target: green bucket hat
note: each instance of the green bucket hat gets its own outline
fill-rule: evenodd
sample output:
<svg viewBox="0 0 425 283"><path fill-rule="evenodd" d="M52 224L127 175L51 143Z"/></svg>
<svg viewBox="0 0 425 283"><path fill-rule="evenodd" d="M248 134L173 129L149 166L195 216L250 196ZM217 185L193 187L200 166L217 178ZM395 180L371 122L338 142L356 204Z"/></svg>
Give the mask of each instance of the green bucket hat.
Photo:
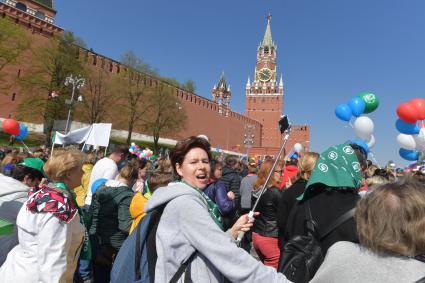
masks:
<svg viewBox="0 0 425 283"><path fill-rule="evenodd" d="M44 161L39 158L25 158L22 162L17 165L19 165L31 168L41 172L45 177L45 173L43 169L45 163L44 162Z"/></svg>

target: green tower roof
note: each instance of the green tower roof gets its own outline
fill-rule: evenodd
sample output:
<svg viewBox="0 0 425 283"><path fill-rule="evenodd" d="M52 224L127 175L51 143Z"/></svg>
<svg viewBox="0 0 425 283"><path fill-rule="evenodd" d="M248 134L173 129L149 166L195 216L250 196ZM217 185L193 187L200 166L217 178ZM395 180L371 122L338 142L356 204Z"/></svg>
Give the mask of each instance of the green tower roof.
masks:
<svg viewBox="0 0 425 283"><path fill-rule="evenodd" d="M218 88L222 87L226 90L228 90L227 82L226 81L224 75L224 71L222 71L219 81L217 85Z"/></svg>
<svg viewBox="0 0 425 283"><path fill-rule="evenodd" d="M54 10L53 4L53 0L33 0L33 1L38 3L44 6L53 10Z"/></svg>
<svg viewBox="0 0 425 283"><path fill-rule="evenodd" d="M267 17L267 25L263 40L261 45L264 47L266 46L270 47L274 46L272 38L271 30L270 25L271 15L270 13Z"/></svg>

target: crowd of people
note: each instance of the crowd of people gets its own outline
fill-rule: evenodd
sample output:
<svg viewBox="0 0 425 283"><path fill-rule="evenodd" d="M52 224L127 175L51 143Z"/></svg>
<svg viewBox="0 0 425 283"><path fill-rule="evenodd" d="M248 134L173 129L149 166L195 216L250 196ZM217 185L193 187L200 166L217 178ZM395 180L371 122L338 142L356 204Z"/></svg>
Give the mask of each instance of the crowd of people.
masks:
<svg viewBox="0 0 425 283"><path fill-rule="evenodd" d="M158 209L163 211L154 236L157 258L154 268L155 282L169 282L183 266L187 266L177 282L291 282L280 268L286 244L296 237L306 235L310 221L320 235L341 216L352 210L354 215L332 229L318 240L324 259L317 271L310 274L310 282L418 282L425 277L425 174L420 170L397 170L390 161L384 169L368 160L366 151L357 144L341 144L332 146L322 153L303 152L296 158L274 160L272 156L259 159L228 156L223 160L213 156L209 142L205 137L190 137L178 142L168 156L159 156L153 160L140 159L130 154L127 146L117 146L106 156L96 152L84 153L74 148L59 149L50 155L48 147L40 147L31 154L15 152L6 148L0 150L1 167L0 184L0 282L110 282L115 260L121 248L147 215ZM254 220L246 215L257 202ZM239 244L236 239L241 232L246 233Z"/></svg>

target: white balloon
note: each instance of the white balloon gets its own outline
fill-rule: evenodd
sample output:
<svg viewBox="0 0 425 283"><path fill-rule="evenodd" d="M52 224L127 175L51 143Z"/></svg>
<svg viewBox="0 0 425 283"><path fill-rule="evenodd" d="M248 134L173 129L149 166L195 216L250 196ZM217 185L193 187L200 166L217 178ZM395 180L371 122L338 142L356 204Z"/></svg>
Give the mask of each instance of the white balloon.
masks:
<svg viewBox="0 0 425 283"><path fill-rule="evenodd" d="M417 135L413 136L414 141L415 139L416 145L416 149L420 151L425 151L425 128L421 128L420 131L421 132Z"/></svg>
<svg viewBox="0 0 425 283"><path fill-rule="evenodd" d="M369 140L374 131L374 125L373 121L369 118L365 116L360 116L362 117L357 118L354 123L354 130L357 137L364 140Z"/></svg>
<svg viewBox="0 0 425 283"><path fill-rule="evenodd" d="M300 153L301 152L303 148L301 144L300 143L296 143L294 146L294 151L298 153Z"/></svg>
<svg viewBox="0 0 425 283"><path fill-rule="evenodd" d="M411 150L417 149L416 148L417 145L415 140L412 135L400 134L397 137L397 143L403 148Z"/></svg>
<svg viewBox="0 0 425 283"><path fill-rule="evenodd" d="M369 149L373 147L374 146L376 141L374 137L374 135L371 135L370 139L366 141L367 145L368 145Z"/></svg>

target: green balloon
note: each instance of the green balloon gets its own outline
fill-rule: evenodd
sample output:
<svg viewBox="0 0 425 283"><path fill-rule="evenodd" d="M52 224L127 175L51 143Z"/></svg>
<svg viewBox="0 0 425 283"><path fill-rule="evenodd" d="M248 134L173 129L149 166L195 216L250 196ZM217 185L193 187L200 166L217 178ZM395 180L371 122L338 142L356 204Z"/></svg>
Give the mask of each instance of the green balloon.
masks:
<svg viewBox="0 0 425 283"><path fill-rule="evenodd" d="M370 113L377 109L377 108L379 105L379 98L375 94L367 92L366 92L358 95L358 97L362 99L365 103L365 108L364 113Z"/></svg>

